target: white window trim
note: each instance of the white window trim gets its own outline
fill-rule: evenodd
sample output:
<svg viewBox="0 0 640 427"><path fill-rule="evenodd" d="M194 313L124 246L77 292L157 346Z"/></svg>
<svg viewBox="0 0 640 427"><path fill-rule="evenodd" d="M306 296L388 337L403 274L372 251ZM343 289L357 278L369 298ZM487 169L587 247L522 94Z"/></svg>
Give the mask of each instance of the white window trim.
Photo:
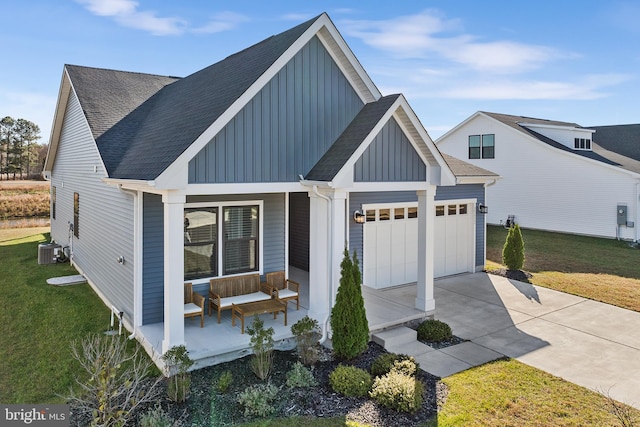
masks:
<svg viewBox="0 0 640 427"><path fill-rule="evenodd" d="M209 283L210 279L215 278L240 276L257 273L263 275L264 261L263 263L264 252L263 248L264 244L263 240L264 236L264 200L240 200L238 201L204 202L192 203L186 203L183 209L204 208L218 208L218 212L219 218L222 218L223 207L238 206L249 206L258 205L259 209L259 258L258 256L259 267L258 271L241 273L229 275L218 274L220 275L191 280L185 280L185 283L191 283L194 285ZM221 241L219 240L218 259L218 268L220 273L224 270L223 261L223 252L221 249ZM223 220L218 220L217 227L218 239L221 239L223 233L222 228L223 224Z"/></svg>

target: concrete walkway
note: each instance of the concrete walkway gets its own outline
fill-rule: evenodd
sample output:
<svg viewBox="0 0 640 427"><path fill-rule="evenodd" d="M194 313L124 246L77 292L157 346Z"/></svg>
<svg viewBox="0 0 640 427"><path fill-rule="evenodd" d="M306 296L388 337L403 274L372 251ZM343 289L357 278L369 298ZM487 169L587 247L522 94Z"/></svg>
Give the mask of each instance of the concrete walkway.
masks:
<svg viewBox="0 0 640 427"><path fill-rule="evenodd" d="M475 273L435 281L436 312L434 317L447 323L452 327L454 335L469 341L440 350L434 350L410 338L411 332L401 328L376 333L374 338L391 351L413 355L424 370L438 376L444 377L498 358L505 355L587 388L608 394L615 399L640 409L640 313L556 291L483 273Z"/></svg>

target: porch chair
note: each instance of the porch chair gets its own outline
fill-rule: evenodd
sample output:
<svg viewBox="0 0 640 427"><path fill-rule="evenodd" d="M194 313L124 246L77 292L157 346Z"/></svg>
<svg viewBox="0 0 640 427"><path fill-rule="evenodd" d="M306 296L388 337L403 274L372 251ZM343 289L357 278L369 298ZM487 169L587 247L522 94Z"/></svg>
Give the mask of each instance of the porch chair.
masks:
<svg viewBox="0 0 640 427"><path fill-rule="evenodd" d="M276 299L282 300L286 303L290 300L296 300L296 309L299 310L299 283L285 278L285 271L278 271L276 272L271 272L266 274L266 279L267 285L271 290L272 294L274 294Z"/></svg>
<svg viewBox="0 0 640 427"><path fill-rule="evenodd" d="M201 329L204 325L204 317L205 299L202 295L193 292L192 283L184 283L184 317L187 318L201 316Z"/></svg>

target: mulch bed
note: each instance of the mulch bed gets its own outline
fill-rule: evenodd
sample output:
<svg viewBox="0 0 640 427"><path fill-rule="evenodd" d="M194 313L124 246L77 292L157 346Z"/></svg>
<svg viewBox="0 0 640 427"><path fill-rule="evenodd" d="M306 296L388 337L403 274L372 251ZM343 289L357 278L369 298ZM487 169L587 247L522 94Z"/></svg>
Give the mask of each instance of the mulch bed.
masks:
<svg viewBox="0 0 640 427"><path fill-rule="evenodd" d="M446 386L440 382L439 378L421 370L415 376L425 384L424 404L416 413L402 413L379 406L369 398L354 398L342 396L331 389L328 378L330 373L340 364L350 364L369 371L374 360L381 354L386 353L383 347L371 342L363 354L351 361L336 360L330 350L322 348L321 359L312 370L318 386L311 388L289 389L286 385L286 374L298 359L295 351L275 352L273 371L268 381L281 388L279 401L274 404L276 408L273 418L300 416L307 416L317 418L325 418L345 416L346 420L350 420L376 427L404 427L417 426L424 423L437 414L438 406L445 401L447 393ZM250 369L249 362L251 355L241 359L205 368L192 372L191 394L187 402L179 405L166 399L156 403L176 421L175 426L230 426L252 421L252 418L244 416L244 411L237 401L237 395L247 387L261 382ZM218 392L216 386L218 378L228 369L233 375L233 382L226 394ZM85 425L86 419L72 414L72 425Z"/></svg>

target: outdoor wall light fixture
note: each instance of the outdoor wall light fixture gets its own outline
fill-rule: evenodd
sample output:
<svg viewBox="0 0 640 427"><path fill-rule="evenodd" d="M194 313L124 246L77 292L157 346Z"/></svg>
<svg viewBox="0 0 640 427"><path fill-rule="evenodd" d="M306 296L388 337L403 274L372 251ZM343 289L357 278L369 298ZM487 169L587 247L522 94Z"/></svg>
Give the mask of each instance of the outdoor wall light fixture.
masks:
<svg viewBox="0 0 640 427"><path fill-rule="evenodd" d="M483 214L487 214L488 212L488 206L485 205L481 203L479 204L478 205L478 212Z"/></svg>
<svg viewBox="0 0 640 427"><path fill-rule="evenodd" d="M363 224L365 221L365 215L361 212L359 210L355 210L357 211L354 211L353 218L355 222L359 224Z"/></svg>

